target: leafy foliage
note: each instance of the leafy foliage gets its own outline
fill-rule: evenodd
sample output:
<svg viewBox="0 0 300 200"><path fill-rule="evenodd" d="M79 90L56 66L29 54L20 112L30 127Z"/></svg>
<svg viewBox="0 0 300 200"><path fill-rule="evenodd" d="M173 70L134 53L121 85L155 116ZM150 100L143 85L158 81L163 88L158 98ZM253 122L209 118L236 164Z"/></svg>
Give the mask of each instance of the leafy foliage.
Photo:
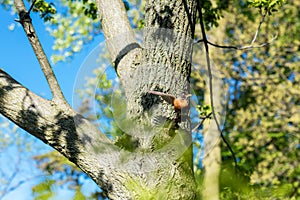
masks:
<svg viewBox="0 0 300 200"><path fill-rule="evenodd" d="M51 186L56 182L53 180L45 180L47 181L40 183L42 184L37 185L32 188L32 192L35 194L34 197L35 200L45 200L50 199L53 195L52 191L51 190Z"/></svg>
<svg viewBox="0 0 300 200"><path fill-rule="evenodd" d="M79 52L82 48L84 44L86 44L93 39L94 35L98 34L100 31L100 24L96 14L95 8L96 8L95 4L92 0L83 2L81 1L76 1L62 0L57 7L59 11L55 16L54 14L49 22L47 29L50 33L55 39L54 43L53 48L57 53L52 55L51 59L53 63L61 61L67 61L72 58L72 54Z"/></svg>
<svg viewBox="0 0 300 200"><path fill-rule="evenodd" d="M85 174L76 166L71 162L61 155L56 151L50 151L50 152L33 157L37 162L38 168L46 173L46 179L42 181L36 185L32 188L32 192L36 200L37 199L49 199L57 194L55 188L63 187L62 186L66 187L74 193L74 199L103 199L105 198L100 190L96 187L94 183L91 186L91 181L86 174ZM82 192L83 188L85 184L89 184L89 187L93 187L96 189L91 192L88 196Z"/></svg>
<svg viewBox="0 0 300 200"><path fill-rule="evenodd" d="M206 27L207 30L212 29L210 28L216 27L218 26L218 22L221 17L223 17L222 15L222 11L228 7L229 2L228 0L222 1L216 1L215 5L213 5L213 1L207 0L203 1L199 1L200 6L203 11L203 17Z"/></svg>
<svg viewBox="0 0 300 200"><path fill-rule="evenodd" d="M11 10L12 9L13 1L14 0L1 0L0 3L0 4L3 8L3 9L7 10Z"/></svg>
<svg viewBox="0 0 300 200"><path fill-rule="evenodd" d="M269 15L271 15L271 13L277 11L277 7L283 6L281 5L286 1L284 0L248 0L249 5L259 9L259 10L263 10L262 9L268 12Z"/></svg>
<svg viewBox="0 0 300 200"><path fill-rule="evenodd" d="M56 14L56 9L54 3L49 3L43 0L37 0L34 5L33 10L33 12L37 12L39 13L41 18L44 19L45 22L49 21L54 18L53 17L52 15Z"/></svg>
<svg viewBox="0 0 300 200"><path fill-rule="evenodd" d="M289 0L288 4L282 5L281 10L275 15L268 15L259 32L256 42L259 44L270 41L274 33L278 35L277 39L268 46L247 51L229 51L225 49L221 52L216 50L213 60L228 80L230 87L229 99L225 130L228 134L239 159L240 170L249 176L248 184L258 191L266 193L258 198L294 198L300 195L295 183L299 181L299 171L297 171L299 152L298 146L300 142L299 135L300 125L299 106L299 81L297 76L300 72L299 63L300 58L298 45L289 45L299 43L299 38L295 37L295 32L299 31L299 16L296 11L300 4ZM245 7L241 10L241 15L234 15L235 7L231 7L219 24L223 23L228 33L223 37L225 42L231 40L233 44L246 44L254 35L253 23L259 25L260 18L253 19L249 12L255 13L255 11ZM281 1L271 1L254 1L262 3L254 6L260 5L262 9L270 9L280 5ZM224 160L229 154L224 151ZM259 190L255 188L259 185ZM228 189L223 191L227 193Z"/></svg>

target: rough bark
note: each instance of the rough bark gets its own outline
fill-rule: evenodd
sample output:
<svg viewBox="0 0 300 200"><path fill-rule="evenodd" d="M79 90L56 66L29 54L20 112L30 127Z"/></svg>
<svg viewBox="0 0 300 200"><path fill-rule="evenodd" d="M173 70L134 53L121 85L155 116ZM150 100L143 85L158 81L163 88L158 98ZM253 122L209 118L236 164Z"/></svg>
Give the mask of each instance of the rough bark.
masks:
<svg viewBox="0 0 300 200"><path fill-rule="evenodd" d="M127 104L127 119L130 119L130 123L131 127L126 127L127 133L137 140L137 151L142 152L149 156L155 153L165 151L170 148L170 153L166 153L166 159L161 159L154 162L157 167L150 173L143 172L138 179L142 177L147 181L145 186L139 183L137 186L146 190L150 195L148 198L152 197L156 199L195 199L195 184L192 169L192 159L190 125L188 119L188 113L184 112L179 114L175 112L173 106L163 101L157 96L150 95L147 91L156 90L178 96L182 93L189 93L189 81L191 66L191 56L192 40L194 32L196 1L172 1L147 1L145 11L145 19L144 40L140 48L133 49L132 52L138 52L133 59L126 62L127 56L130 56L130 52L119 58L117 69L118 71L122 62L122 69L128 73L118 73L123 83ZM115 49L119 47L117 38L116 44L111 41L108 45ZM176 140L183 137L183 142L177 143ZM134 42L132 39L127 46L133 46Z"/></svg>
<svg viewBox="0 0 300 200"><path fill-rule="evenodd" d="M189 94L189 81L191 66L191 55L192 41L194 29L196 5L196 1L150 1L146 2L145 24L143 49L139 58L131 69L135 69L124 86L125 94L127 98L127 117L131 119L133 126L130 130L130 134L137 138L139 150L145 152L155 152L159 149L172 142L180 130L184 134L187 139L187 143L174 146L174 148L185 149L185 153L177 157L171 156L168 159L171 165L161 168L155 173L151 175L151 179L158 180L173 180L169 182L158 183L154 190L165 191L166 199L195 199L195 184L192 169L192 158L191 143L190 124L188 118L188 113L184 111L179 114L174 111L174 107L161 99L160 97L148 94L148 91L154 90L178 96L182 93ZM170 179L168 171L170 166L175 167L174 177Z"/></svg>
<svg viewBox="0 0 300 200"><path fill-rule="evenodd" d="M159 98L153 95L148 94L148 90L155 90L173 95L177 97L183 93L189 93L189 81L191 66L191 50L195 19L195 1L147 1L145 11L146 11L145 20L144 39L142 54L137 67L132 76L124 87L125 93L128 99L128 117L132 118L138 124L143 123L144 126L153 126L153 122L157 122L161 119L164 121L174 121L178 116L174 111L173 106L163 101ZM153 144L147 140L152 140L151 136L144 138L145 134L139 135L136 136L141 140L141 144L147 149ZM182 123L181 128L189 132L189 124L185 117L187 113L181 113L180 120Z"/></svg>
<svg viewBox="0 0 300 200"><path fill-rule="evenodd" d="M1 70L0 73L0 106L1 114L8 118L26 131L54 148L77 165L93 179L98 184L103 187L107 187L110 181L108 176L113 176L113 171L106 174L103 172L107 171L107 163L117 157L120 153L112 144L110 140L100 133L98 129L81 116L68 107L42 98L31 92L20 84L12 79L10 76Z"/></svg>

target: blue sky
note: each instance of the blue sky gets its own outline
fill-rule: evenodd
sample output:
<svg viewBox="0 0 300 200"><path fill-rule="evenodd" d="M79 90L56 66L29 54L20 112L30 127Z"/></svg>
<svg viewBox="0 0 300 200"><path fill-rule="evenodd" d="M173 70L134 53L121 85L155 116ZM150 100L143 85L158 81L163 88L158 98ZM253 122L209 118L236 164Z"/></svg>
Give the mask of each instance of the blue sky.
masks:
<svg viewBox="0 0 300 200"><path fill-rule="evenodd" d="M50 98L51 94L45 78L44 77L30 44L22 28L19 24L14 22L15 16L10 15L10 13L2 10L0 13L0 28L1 58L0 67L3 69L15 79L27 87L34 92L44 97ZM87 46L79 53L74 55L74 57L70 63L63 63L61 62L54 65L52 64L53 69L64 94L68 101L71 103L73 87L78 70L85 58L99 43L103 41L103 37L98 35L92 43ZM53 52L52 49L52 45L54 40L45 29L44 22L37 14L33 13L31 15L35 29L46 53L49 58ZM12 23L16 24L15 30L11 31L8 28Z"/></svg>
<svg viewBox="0 0 300 200"><path fill-rule="evenodd" d="M51 97L51 93L29 42L22 28L18 23L14 22L15 17L1 8L0 17L0 53L1 51L0 67L16 80L32 91L44 97L49 98ZM55 65L52 65L59 83L66 98L71 105L72 101L73 89L77 73L86 56L101 42L103 42L103 36L98 36L87 46L79 53L75 55L71 62L67 63L59 63ZM52 50L53 38L45 30L44 22L38 15L33 13L31 15L35 29L46 53L49 58L53 52ZM25 199L34 199L30 195L31 187L36 181L31 181L11 193L2 200L16 199L20 200ZM61 193L56 199L70 199L70 193L67 191ZM15 24L15 28L12 32L8 28L13 23ZM5 163L1 163L0 167L4 168ZM45 146L45 149L50 149Z"/></svg>

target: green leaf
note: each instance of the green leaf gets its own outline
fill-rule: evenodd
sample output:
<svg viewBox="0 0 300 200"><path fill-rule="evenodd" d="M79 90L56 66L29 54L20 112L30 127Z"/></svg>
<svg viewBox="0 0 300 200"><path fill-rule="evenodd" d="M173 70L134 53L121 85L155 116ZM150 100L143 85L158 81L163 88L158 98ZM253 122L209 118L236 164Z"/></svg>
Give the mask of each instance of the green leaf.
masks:
<svg viewBox="0 0 300 200"><path fill-rule="evenodd" d="M32 188L32 192L35 200L47 200L54 196L54 192L51 189L52 185L56 182L54 180L50 180L48 179L43 182L37 185Z"/></svg>
<svg viewBox="0 0 300 200"><path fill-rule="evenodd" d="M74 200L86 200L87 199L81 191L80 187L79 186L76 190L75 195L73 199Z"/></svg>

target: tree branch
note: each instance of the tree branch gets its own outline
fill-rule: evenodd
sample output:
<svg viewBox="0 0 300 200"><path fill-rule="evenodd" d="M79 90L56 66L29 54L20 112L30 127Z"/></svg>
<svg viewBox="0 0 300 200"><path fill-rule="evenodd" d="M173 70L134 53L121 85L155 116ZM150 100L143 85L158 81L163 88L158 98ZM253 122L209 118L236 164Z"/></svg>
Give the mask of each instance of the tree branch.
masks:
<svg viewBox="0 0 300 200"><path fill-rule="evenodd" d="M56 149L72 162L78 166L92 178L95 182L101 186L107 184L109 175L102 177L99 175L105 171L109 171L106 164L118 159L119 151L105 135L100 132L97 128L70 108L63 109L63 107L57 105L52 101L47 100L33 93L12 78L0 68L0 113L22 128L29 133Z"/></svg>
<svg viewBox="0 0 300 200"><path fill-rule="evenodd" d="M267 42L257 45L253 45L252 43L249 45L243 46L238 48L238 50L242 50L256 48L260 48L264 46L266 46L272 43L277 37L277 35L276 35L268 42Z"/></svg>
<svg viewBox="0 0 300 200"><path fill-rule="evenodd" d="M31 7L27 13L23 0L14 0L14 3L20 18L17 22L20 22L32 47L47 81L49 86L52 93L53 101L59 102L59 104L68 105L67 101L66 101L60 88L56 78L45 53L38 38L32 23L29 15L33 5Z"/></svg>
<svg viewBox="0 0 300 200"><path fill-rule="evenodd" d="M55 148L57 148L50 143L58 139L56 135L51 135L58 132L57 128L64 129L61 131L69 131L66 129L71 129L70 136L82 133L77 132L81 130L81 125L84 124L92 128L90 131L86 131L85 135L96 141L100 138L102 142L111 143L109 139L103 135L100 131L85 119L78 114L73 109L66 107L62 107L33 93L16 81L0 68L0 113L28 132L47 143L48 143ZM64 124L64 123L74 123L78 122L78 124ZM70 127L66 126L70 125ZM60 126L62 127L55 127Z"/></svg>
<svg viewBox="0 0 300 200"><path fill-rule="evenodd" d="M97 0L99 14L102 25L102 29L104 33L106 40L107 46L114 64L117 72L121 79L128 73L128 70L136 55L140 53L140 46L137 41L127 16L126 11L124 4L122 0Z"/></svg>

